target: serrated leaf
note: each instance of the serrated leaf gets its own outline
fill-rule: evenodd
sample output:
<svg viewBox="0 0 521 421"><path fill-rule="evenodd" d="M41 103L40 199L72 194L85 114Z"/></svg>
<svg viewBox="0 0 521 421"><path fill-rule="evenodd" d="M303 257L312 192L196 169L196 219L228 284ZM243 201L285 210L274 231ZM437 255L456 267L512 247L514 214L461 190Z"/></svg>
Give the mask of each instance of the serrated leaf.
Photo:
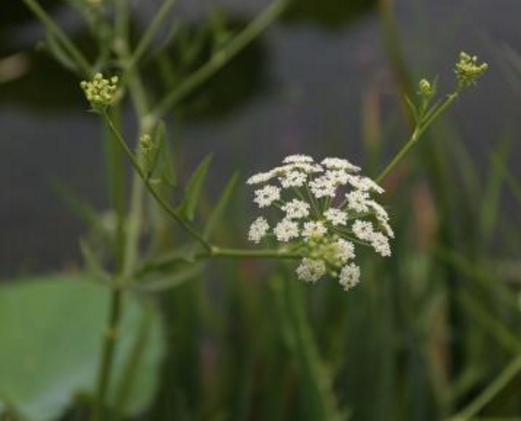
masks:
<svg viewBox="0 0 521 421"><path fill-rule="evenodd" d="M48 421L59 419L78 394L93 394L109 299L110 290L92 283L84 274L51 276L24 280L0 287L0 330L2 334L2 345L0 349L0 391L9 405L27 421ZM120 378L128 356L132 349L144 317L152 317L147 334L146 345L139 360L123 412L127 416L135 415L146 409L153 398L158 381L159 367L163 353L163 339L159 315L153 308L143 305L128 294L124 301L125 306L116 355L112 391L109 395L112 402L115 388Z"/></svg>
<svg viewBox="0 0 521 421"><path fill-rule="evenodd" d="M218 224L221 220L228 205L232 195L235 190L239 177L239 173L234 173L226 185L221 196L218 201L213 211L208 220L203 236L206 240L210 238Z"/></svg>
<svg viewBox="0 0 521 421"><path fill-rule="evenodd" d="M180 207L181 212L185 215L188 220L193 220L198 202L206 176L212 160L212 155L209 155L204 158L195 171L187 184L185 193L185 197Z"/></svg>

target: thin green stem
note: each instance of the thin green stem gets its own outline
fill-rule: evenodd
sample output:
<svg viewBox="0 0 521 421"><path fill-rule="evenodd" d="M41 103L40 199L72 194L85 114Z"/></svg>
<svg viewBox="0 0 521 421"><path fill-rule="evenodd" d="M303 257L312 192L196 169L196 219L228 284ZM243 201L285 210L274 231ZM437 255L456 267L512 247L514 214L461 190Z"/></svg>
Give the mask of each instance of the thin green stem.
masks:
<svg viewBox="0 0 521 421"><path fill-rule="evenodd" d="M418 128L416 128L408 142L405 145L391 161L385 169L381 173L377 178L376 181L378 183L382 182L387 176L397 165L409 152L419 139L419 133L420 133Z"/></svg>
<svg viewBox="0 0 521 421"><path fill-rule="evenodd" d="M208 242L192 227L190 223L171 206L156 190L152 185L140 165L137 158L129 148L126 142L116 128L107 113L104 113L103 115L110 129L113 133L116 139L129 159L134 169L141 179L148 190L163 210L170 216L192 237L207 250L211 248Z"/></svg>
<svg viewBox="0 0 521 421"><path fill-rule="evenodd" d="M94 410L92 416L92 421L102 421L105 417L105 407L107 394L110 383L111 369L113 365L116 345L119 334L119 328L122 309L122 304L123 294L122 290L115 288L111 293L111 300L109 308L109 313L105 329L98 380L96 390Z"/></svg>
<svg viewBox="0 0 521 421"><path fill-rule="evenodd" d="M143 186L140 180L141 173L135 173L132 185L131 201L126 233L124 237L123 254L119 274L116 278L115 287L112 291L107 324L107 333L104 339L101 354L101 363L99 367L97 388L92 419L96 421L103 421L105 417L105 409L107 405L107 397L112 375L118 337L118 332L121 321L123 301L122 291L119 284L131 277L138 255L138 250L141 227L141 218L143 202ZM140 133L149 129L147 120L148 110L148 100L141 80L137 72L127 72L129 90L139 123ZM128 56L128 45L125 28L128 24L128 15L127 13L118 22L120 33L118 53L123 60ZM116 141L121 145L119 131L105 111L104 116L110 123L109 128ZM125 152L134 156L125 142ZM118 413L118 408L114 407L114 412ZM122 2L118 5L123 7Z"/></svg>
<svg viewBox="0 0 521 421"><path fill-rule="evenodd" d="M54 20L40 5L36 0L22 0L25 4L37 17L56 38L60 42L70 55L71 57L86 77L90 77L92 73L91 66L85 57L75 45L64 31L58 26Z"/></svg>
<svg viewBox="0 0 521 421"><path fill-rule="evenodd" d="M128 69L132 69L139 61L147 50L168 14L178 1L179 0L165 0L157 13L154 17L148 28L140 40L137 46L129 60Z"/></svg>
<svg viewBox="0 0 521 421"><path fill-rule="evenodd" d="M276 0L261 14L246 27L243 31L230 41L228 45L213 55L211 59L188 78L176 89L167 95L157 107L153 113L155 119L159 120L175 105L183 99L195 89L215 74L246 47L256 38L272 23L276 20L285 9L290 1L286 0Z"/></svg>
<svg viewBox="0 0 521 421"><path fill-rule="evenodd" d="M443 103L426 114L423 121L418 124L412 134L409 140L376 179L377 183L382 182L387 176L402 160L410 151L429 127L455 102L459 95L460 91L459 89L448 97Z"/></svg>
<svg viewBox="0 0 521 421"><path fill-rule="evenodd" d="M290 252L283 249L276 250L270 249L259 249L255 250L212 247L209 253L200 255L199 257L208 258L222 258L241 259L245 258L260 259L298 259L304 256L300 253Z"/></svg>

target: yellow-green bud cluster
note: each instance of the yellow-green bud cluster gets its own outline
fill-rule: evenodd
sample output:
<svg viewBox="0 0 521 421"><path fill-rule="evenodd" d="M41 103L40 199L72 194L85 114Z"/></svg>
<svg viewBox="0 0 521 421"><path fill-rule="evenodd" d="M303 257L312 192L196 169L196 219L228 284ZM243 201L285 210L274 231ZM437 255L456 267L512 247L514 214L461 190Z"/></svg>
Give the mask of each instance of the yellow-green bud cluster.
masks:
<svg viewBox="0 0 521 421"><path fill-rule="evenodd" d="M459 62L456 64L455 71L458 81L458 85L461 87L465 87L473 83L487 71L488 67L488 63L483 63L479 64L477 56L471 56L465 52L461 52Z"/></svg>
<svg viewBox="0 0 521 421"><path fill-rule="evenodd" d="M427 80L426 79L422 79L419 83L419 94L423 97L427 99L431 98L434 94L434 88L431 83Z"/></svg>
<svg viewBox="0 0 521 421"><path fill-rule="evenodd" d="M141 136L140 135L139 145L141 152L144 156L148 155L152 152L154 148L154 144L150 135L149 134L145 134Z"/></svg>
<svg viewBox="0 0 521 421"><path fill-rule="evenodd" d="M118 87L118 77L116 76L109 78L104 78L101 73L97 73L91 81L82 81L80 85L83 90L88 101L92 104L93 108L105 107L111 104L114 98L114 95Z"/></svg>

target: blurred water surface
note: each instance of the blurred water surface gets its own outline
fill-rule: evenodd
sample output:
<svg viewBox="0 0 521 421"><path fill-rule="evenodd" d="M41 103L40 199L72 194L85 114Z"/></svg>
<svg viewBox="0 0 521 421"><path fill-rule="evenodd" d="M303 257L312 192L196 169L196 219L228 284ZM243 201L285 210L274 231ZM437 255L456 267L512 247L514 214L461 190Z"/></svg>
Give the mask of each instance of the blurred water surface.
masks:
<svg viewBox="0 0 521 421"><path fill-rule="evenodd" d="M356 162L361 158L362 118L367 92L378 92L382 107L384 125L398 118L399 112L377 14L369 14L345 28L328 28L311 22L288 25L275 24L263 38L268 82L257 96L226 116L216 119L189 120L182 125L182 139L186 151L183 155L183 170L189 170L208 152L215 153L213 174L220 186L236 167L245 174L272 166L285 154L299 152L320 156L331 154L350 157ZM51 188L53 180L62 180L99 209L106 208L98 123L92 115L74 107L59 110L37 109L0 101L0 275L37 270L57 270L78 263L77 239L83 228ZM521 51L520 2L513 0L494 1L474 0L423 2L411 0L398 0L396 4L402 47L415 74L438 72L442 82L450 79L450 67L460 50L475 52L491 64L491 73L450 114L449 120L455 124L475 160L485 165L491 150L500 137L507 134L518 137L521 127L519 117L521 85L505 66L504 47ZM229 0L218 3L250 18L270 2L264 1ZM216 1L181 1L178 14L197 21ZM43 33L36 27L32 26L18 36L36 38ZM521 159L520 142L514 142L511 164ZM390 130L390 139L395 147L402 139L400 130ZM157 6L157 1L143 9L145 21ZM64 13L64 22L74 25L75 18ZM521 176L519 165L513 165L516 176ZM0 99L4 85L0 83ZM30 95L39 96L38 90Z"/></svg>

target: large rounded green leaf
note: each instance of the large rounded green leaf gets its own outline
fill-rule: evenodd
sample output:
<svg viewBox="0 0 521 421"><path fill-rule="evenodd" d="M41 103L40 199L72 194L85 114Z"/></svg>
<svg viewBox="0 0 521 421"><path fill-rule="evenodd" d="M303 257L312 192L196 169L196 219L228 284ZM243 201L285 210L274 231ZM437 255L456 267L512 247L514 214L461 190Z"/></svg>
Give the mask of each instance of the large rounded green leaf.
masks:
<svg viewBox="0 0 521 421"><path fill-rule="evenodd" d="M71 403L75 396L87 394L92 395L96 378L103 329L108 309L110 291L102 287L88 282L84 277L62 275L4 286L0 288L0 398L6 407L11 407L24 418L30 421L46 421L58 418ZM123 413L134 414L145 410L154 394L158 376L158 371L163 352L163 344L159 317L155 309L127 296L124 303L123 321L119 339L110 400L121 404Z"/></svg>

